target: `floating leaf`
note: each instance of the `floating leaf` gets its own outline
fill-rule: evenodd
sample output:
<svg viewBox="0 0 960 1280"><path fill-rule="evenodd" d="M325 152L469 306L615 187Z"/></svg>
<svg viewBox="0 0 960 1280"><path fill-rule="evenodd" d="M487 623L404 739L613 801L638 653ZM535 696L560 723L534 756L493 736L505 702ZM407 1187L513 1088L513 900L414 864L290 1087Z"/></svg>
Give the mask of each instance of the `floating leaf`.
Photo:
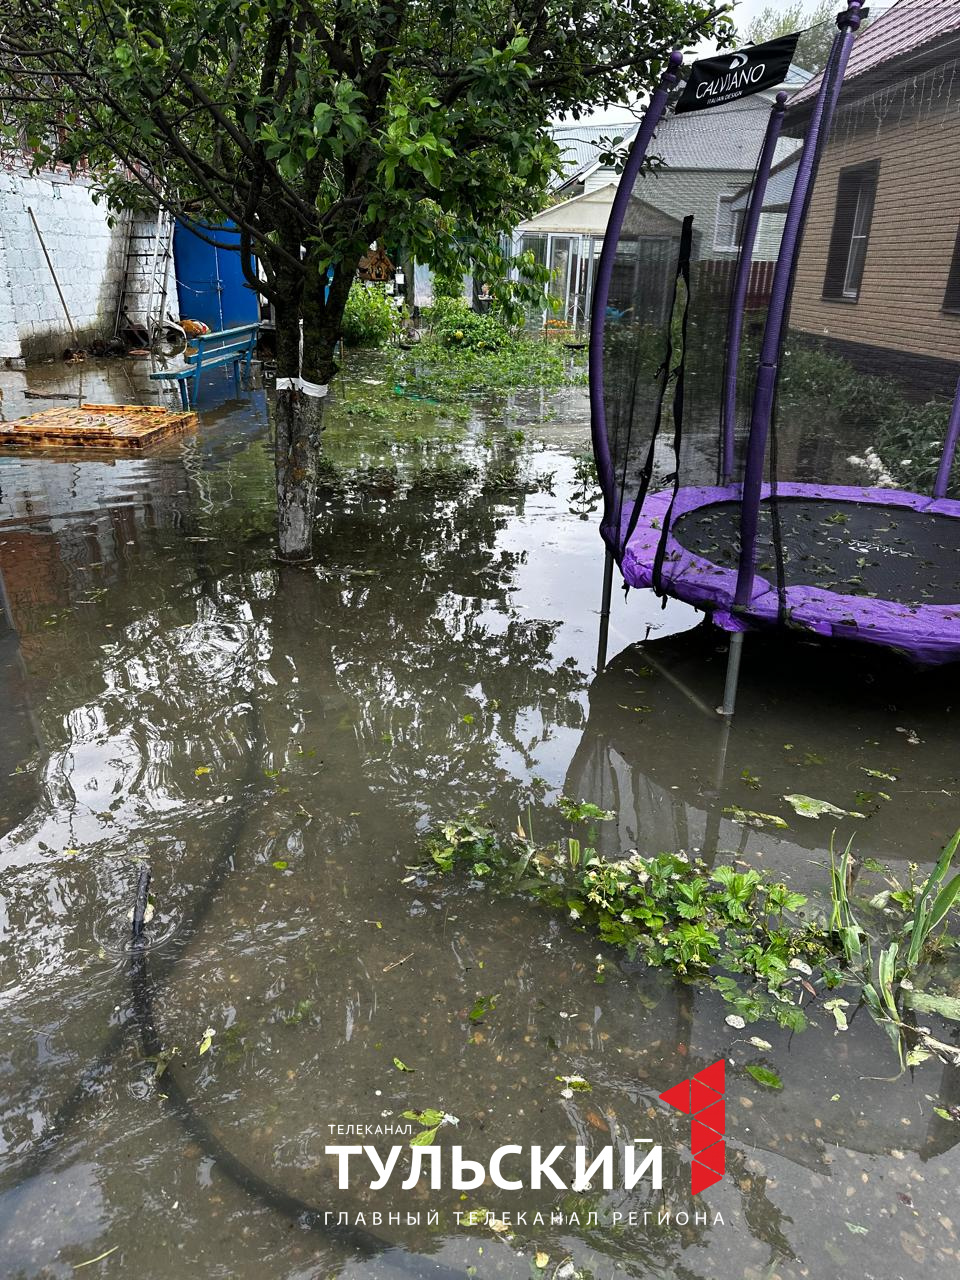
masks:
<svg viewBox="0 0 960 1280"><path fill-rule="evenodd" d="M545 1269L549 1263L549 1255L543 1251L536 1253L534 1260L534 1265L541 1270Z"/></svg>
<svg viewBox="0 0 960 1280"><path fill-rule="evenodd" d="M477 997L468 1015L469 1020L474 1023L478 1023L482 1021L486 1014L493 1011L496 1007L498 996L483 997L482 995Z"/></svg>
<svg viewBox="0 0 960 1280"><path fill-rule="evenodd" d="M408 1111L402 1112L403 1118L413 1120L422 1125L430 1127L437 1127L445 1120L445 1114L441 1111L434 1108L427 1108L419 1112Z"/></svg>
<svg viewBox="0 0 960 1280"><path fill-rule="evenodd" d="M745 1020L741 1015L735 1014L728 1014L725 1019L726 1024L735 1029L743 1029L746 1024Z"/></svg>
<svg viewBox="0 0 960 1280"><path fill-rule="evenodd" d="M578 1075L566 1076L559 1075L554 1078L559 1082L563 1083L570 1092L587 1092L591 1091L592 1087L588 1081L583 1077ZM565 1089L562 1093L567 1094Z"/></svg>
<svg viewBox="0 0 960 1280"><path fill-rule="evenodd" d="M776 1073L762 1066L750 1064L744 1067L748 1074L758 1083L764 1086L780 1091L783 1087L782 1081Z"/></svg>
<svg viewBox="0 0 960 1280"><path fill-rule="evenodd" d="M415 1147L432 1145L437 1133L439 1125L432 1128L424 1130L411 1139L410 1145Z"/></svg>
<svg viewBox="0 0 960 1280"><path fill-rule="evenodd" d="M772 1045L770 1043L758 1036L751 1036L749 1042L760 1050L768 1050L772 1049Z"/></svg>
<svg viewBox="0 0 960 1280"><path fill-rule="evenodd" d="M211 767L202 765L195 768L195 776L199 777L211 773Z"/></svg>
<svg viewBox="0 0 960 1280"><path fill-rule="evenodd" d="M949 996L941 993L935 994L914 990L907 990L904 995L904 1002L921 1013L936 1013L953 1020L960 1021L960 998Z"/></svg>
<svg viewBox="0 0 960 1280"><path fill-rule="evenodd" d="M723 813L733 821L745 825L757 826L770 825L779 829L787 828L788 824L784 819L776 815L742 809L737 805L724 806Z"/></svg>
<svg viewBox="0 0 960 1280"><path fill-rule="evenodd" d="M838 998L824 1002L824 1008L833 1014L838 1031L842 1031L847 1030L849 1025L844 1010L848 1006L848 1001Z"/></svg>
<svg viewBox="0 0 960 1280"><path fill-rule="evenodd" d="M861 767L862 771L868 776L887 781L897 781L896 775L879 770L865 767Z"/></svg>
<svg viewBox="0 0 960 1280"><path fill-rule="evenodd" d="M846 1220L845 1224L848 1230L853 1234L860 1235L864 1235L868 1233L868 1228Z"/></svg>
<svg viewBox="0 0 960 1280"><path fill-rule="evenodd" d="M851 817L862 819L865 815L859 812L846 810L834 805L829 802L800 794L790 794L783 797L785 801L791 805L799 816L817 819L825 815L841 817Z"/></svg>
<svg viewBox="0 0 960 1280"><path fill-rule="evenodd" d="M413 1069L408 1066L397 1057L393 1057L393 1064L398 1071L405 1072L413 1072Z"/></svg>
<svg viewBox="0 0 960 1280"><path fill-rule="evenodd" d="M280 859L272 862L273 867L278 870L287 870L289 863L285 860Z"/></svg>
<svg viewBox="0 0 960 1280"><path fill-rule="evenodd" d="M207 1052L211 1047L213 1039L216 1033L214 1028L208 1027L205 1031L203 1037L198 1045L199 1055L201 1056Z"/></svg>

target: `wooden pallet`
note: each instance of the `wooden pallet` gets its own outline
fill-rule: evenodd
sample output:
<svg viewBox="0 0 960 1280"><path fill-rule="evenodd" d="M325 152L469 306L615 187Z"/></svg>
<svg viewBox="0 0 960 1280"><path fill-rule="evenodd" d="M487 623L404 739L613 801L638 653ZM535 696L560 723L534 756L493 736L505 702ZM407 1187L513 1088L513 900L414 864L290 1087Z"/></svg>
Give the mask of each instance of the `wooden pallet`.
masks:
<svg viewBox="0 0 960 1280"><path fill-rule="evenodd" d="M68 406L55 407L0 426L0 450L80 448L114 450L142 450L197 424L197 415L193 412L174 412L155 406L95 404L84 403L78 407Z"/></svg>

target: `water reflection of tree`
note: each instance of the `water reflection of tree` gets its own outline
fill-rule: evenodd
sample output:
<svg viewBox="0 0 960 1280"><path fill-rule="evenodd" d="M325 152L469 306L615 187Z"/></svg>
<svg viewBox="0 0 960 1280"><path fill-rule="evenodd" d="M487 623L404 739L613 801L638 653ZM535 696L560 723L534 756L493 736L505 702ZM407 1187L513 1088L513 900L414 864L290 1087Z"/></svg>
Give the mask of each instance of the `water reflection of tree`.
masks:
<svg viewBox="0 0 960 1280"><path fill-rule="evenodd" d="M516 558L496 551L497 536L523 503L499 492L495 503L474 488L441 498L410 490L373 514L360 496L322 534L322 559L335 570L278 572L257 543L239 540L237 519L228 519L232 542L217 538L217 505L205 494L201 521L186 484L162 466L164 500L147 522L123 520L123 552L105 558L102 540L76 538L72 524L36 532L54 557L68 554L73 568L63 581L62 621L48 627L47 606L20 616L21 634L28 644L38 718L51 749L40 770L37 806L0 844L8 925L0 946L11 1027L24 1033L5 1073L11 1095L29 1077L29 1095L5 1115L0 1132L13 1153L30 1141L29 1112L54 1106L96 1040L124 984L110 954L97 958L98 941L116 936L132 880L131 858L148 857L164 881L164 909L174 922L188 911L192 888L203 879L205 856L233 804L250 742L245 709L252 696L263 706L265 764L294 757L309 714L335 712L351 729L335 738L339 771L352 780L351 803L386 803L404 817L409 840L420 815L507 791L511 808L522 780L497 759L505 745L525 758L553 723L578 723L580 673L550 666L551 623L523 620L509 604ZM81 608L90 591L83 554L107 589ZM245 481L255 491L257 445ZM143 499L157 506L148 484Z"/></svg>

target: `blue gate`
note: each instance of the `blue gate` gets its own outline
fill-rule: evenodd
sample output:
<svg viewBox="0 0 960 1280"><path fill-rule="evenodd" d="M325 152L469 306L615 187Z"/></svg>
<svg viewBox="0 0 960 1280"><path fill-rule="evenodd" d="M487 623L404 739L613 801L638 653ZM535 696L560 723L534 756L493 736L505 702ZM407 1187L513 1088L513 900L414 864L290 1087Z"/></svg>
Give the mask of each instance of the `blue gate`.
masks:
<svg viewBox="0 0 960 1280"><path fill-rule="evenodd" d="M180 312L182 317L201 321L215 331L256 322L259 318L259 298L246 282L241 266L239 233L233 223L201 229L222 245L236 246L231 248L218 248L198 236L189 225L178 221L175 228L174 241L174 256Z"/></svg>

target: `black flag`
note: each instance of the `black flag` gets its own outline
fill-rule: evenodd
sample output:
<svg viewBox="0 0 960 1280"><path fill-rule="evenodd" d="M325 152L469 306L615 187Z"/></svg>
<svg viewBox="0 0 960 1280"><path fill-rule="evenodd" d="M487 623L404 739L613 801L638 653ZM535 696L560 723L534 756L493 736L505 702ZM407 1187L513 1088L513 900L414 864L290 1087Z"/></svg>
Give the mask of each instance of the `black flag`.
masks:
<svg viewBox="0 0 960 1280"><path fill-rule="evenodd" d="M699 110L728 103L782 83L786 79L796 48L800 32L751 46L732 54L725 54L697 61L693 64L685 87L675 109L677 113Z"/></svg>

